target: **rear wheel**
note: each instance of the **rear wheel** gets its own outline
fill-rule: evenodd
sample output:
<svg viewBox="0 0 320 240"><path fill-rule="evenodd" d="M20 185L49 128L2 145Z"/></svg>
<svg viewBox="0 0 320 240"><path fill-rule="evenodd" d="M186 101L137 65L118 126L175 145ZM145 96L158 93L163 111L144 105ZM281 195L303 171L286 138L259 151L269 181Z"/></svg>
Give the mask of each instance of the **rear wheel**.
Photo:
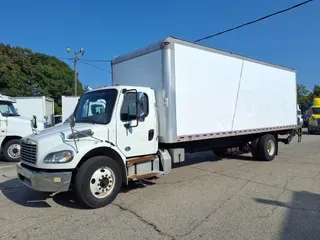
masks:
<svg viewBox="0 0 320 240"><path fill-rule="evenodd" d="M18 139L14 139L9 141L4 145L3 152L3 156L5 161L10 162L19 162L20 160L20 140Z"/></svg>
<svg viewBox="0 0 320 240"><path fill-rule="evenodd" d="M75 191L78 198L84 205L90 208L99 208L107 205L111 203L116 197L121 188L122 180L121 174L121 170L117 162L108 157L102 156L98 156L90 159L85 162L80 168L76 175L75 180Z"/></svg>
<svg viewBox="0 0 320 240"><path fill-rule="evenodd" d="M267 134L263 136L262 136L259 141L257 145L259 160L266 161L271 161L275 158L277 150L277 142L275 138L272 134Z"/></svg>

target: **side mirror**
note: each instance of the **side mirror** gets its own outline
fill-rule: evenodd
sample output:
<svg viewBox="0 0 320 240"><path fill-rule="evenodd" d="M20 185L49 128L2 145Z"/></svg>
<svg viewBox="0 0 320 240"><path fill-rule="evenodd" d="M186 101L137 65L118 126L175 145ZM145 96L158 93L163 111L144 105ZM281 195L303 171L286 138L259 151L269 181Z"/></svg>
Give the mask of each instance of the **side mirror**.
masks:
<svg viewBox="0 0 320 240"><path fill-rule="evenodd" d="M75 118L72 114L70 117L70 127L73 128L74 128L75 124Z"/></svg>
<svg viewBox="0 0 320 240"><path fill-rule="evenodd" d="M37 118L34 114L33 116L32 123L33 128L36 129L37 129Z"/></svg>

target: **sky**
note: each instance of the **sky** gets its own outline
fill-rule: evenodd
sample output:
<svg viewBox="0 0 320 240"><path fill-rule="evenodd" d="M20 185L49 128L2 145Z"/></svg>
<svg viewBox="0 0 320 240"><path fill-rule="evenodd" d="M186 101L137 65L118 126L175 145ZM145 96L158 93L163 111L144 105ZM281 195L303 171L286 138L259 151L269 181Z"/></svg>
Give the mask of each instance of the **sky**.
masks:
<svg viewBox="0 0 320 240"><path fill-rule="evenodd" d="M82 46L86 49L83 59L91 60L110 59L114 57L148 45L169 36L173 36L190 41L224 30L304 1L304 0L206 0L164 0L160 1L148 0L119 0L115 1L107 0L56 0L52 1L38 0L1 0L0 29L0 42L7 44L28 48L35 52L40 52L62 58L70 57L66 50L67 45L75 52ZM200 42L202 44L254 58L297 70L297 82L305 85L310 89L316 84L320 84L320 13L320 1L316 0L301 7L266 20L217 37ZM79 73L79 78L82 83L93 88L111 84L111 74L79 62L77 69ZM110 70L110 63L91 63L101 68ZM65 60L72 67L72 63Z"/></svg>

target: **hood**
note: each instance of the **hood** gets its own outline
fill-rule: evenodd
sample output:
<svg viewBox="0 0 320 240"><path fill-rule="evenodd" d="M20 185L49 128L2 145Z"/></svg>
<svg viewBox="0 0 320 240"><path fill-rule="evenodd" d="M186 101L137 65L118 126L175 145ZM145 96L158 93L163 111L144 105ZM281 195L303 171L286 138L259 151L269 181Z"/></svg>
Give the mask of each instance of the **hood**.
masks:
<svg viewBox="0 0 320 240"><path fill-rule="evenodd" d="M43 130L37 134L33 134L28 136L27 137L35 141L38 141L42 139L46 139L46 140L50 138L51 140L55 141L59 139L62 140L62 138L68 138L69 135L73 133L72 132L69 122L64 124L60 124ZM79 131L87 130L91 130L96 133L102 131L101 127L103 127L105 132L106 130L106 126L104 125L96 125L89 123L77 123L74 128L74 130Z"/></svg>
<svg viewBox="0 0 320 240"><path fill-rule="evenodd" d="M8 117L8 120L12 120L17 122L21 122L25 123L26 122L31 123L29 122L33 119L31 118L30 118L23 116L12 116ZM42 124L43 126L44 122L45 121L41 121L37 119L37 123Z"/></svg>
<svg viewBox="0 0 320 240"><path fill-rule="evenodd" d="M47 138L47 137L56 135L61 137L63 135L67 138L69 134L71 134L72 133L69 122L65 124L63 124L57 125L53 127L47 128L43 130L37 134L32 135L32 137L30 136L32 139L36 141L42 138ZM94 125L90 123L77 123L74 128L77 131L81 131L85 130L92 129Z"/></svg>

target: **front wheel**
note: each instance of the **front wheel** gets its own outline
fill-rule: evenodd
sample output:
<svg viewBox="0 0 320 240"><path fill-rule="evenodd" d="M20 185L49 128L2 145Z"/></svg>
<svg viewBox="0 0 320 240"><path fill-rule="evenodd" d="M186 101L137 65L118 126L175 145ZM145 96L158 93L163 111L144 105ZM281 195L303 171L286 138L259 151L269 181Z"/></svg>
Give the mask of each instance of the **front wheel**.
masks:
<svg viewBox="0 0 320 240"><path fill-rule="evenodd" d="M4 145L3 154L4 160L8 162L19 162L20 160L20 140L18 139L14 139L9 141Z"/></svg>
<svg viewBox="0 0 320 240"><path fill-rule="evenodd" d="M90 208L99 208L107 205L111 203L116 197L120 190L122 183L121 170L117 162L108 157L102 156L97 156L87 160L80 168L76 175L75 180L75 191L78 198L84 205Z"/></svg>

